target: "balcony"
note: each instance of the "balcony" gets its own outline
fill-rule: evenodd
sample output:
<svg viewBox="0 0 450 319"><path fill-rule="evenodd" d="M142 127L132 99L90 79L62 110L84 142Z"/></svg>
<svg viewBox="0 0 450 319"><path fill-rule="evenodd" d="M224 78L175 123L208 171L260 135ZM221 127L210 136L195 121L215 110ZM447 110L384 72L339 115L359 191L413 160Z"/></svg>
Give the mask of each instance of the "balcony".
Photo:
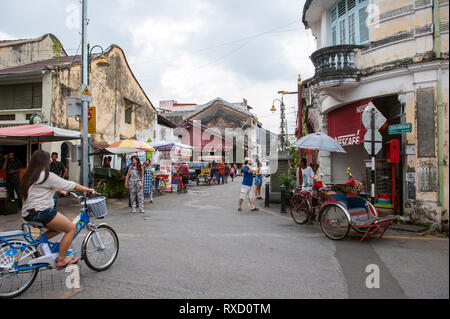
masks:
<svg viewBox="0 0 450 319"><path fill-rule="evenodd" d="M347 83L353 83L358 80L359 72L357 65L356 56L357 50L362 46L354 45L339 45L335 46L325 47L316 51L311 55L311 59L315 67L315 73L313 82L317 84L320 82L334 82L339 81L340 85Z"/></svg>

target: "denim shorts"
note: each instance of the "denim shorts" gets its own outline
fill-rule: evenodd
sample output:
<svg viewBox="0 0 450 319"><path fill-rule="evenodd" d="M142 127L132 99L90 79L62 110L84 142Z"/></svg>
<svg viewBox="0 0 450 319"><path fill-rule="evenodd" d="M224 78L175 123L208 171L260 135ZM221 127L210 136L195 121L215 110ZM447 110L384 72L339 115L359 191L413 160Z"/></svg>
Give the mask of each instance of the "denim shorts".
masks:
<svg viewBox="0 0 450 319"><path fill-rule="evenodd" d="M35 222L39 222L45 225L49 223L53 220L57 213L57 211L56 207L54 207L41 211L36 211L33 213L29 213L28 216L24 217L24 220L29 221Z"/></svg>

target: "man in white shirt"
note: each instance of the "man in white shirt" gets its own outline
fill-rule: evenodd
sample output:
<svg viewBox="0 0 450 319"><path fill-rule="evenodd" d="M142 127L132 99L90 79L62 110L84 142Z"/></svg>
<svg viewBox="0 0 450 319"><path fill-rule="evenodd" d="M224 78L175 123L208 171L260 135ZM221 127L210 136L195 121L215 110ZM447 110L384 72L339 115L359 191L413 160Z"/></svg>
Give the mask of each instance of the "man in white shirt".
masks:
<svg viewBox="0 0 450 319"><path fill-rule="evenodd" d="M313 181L314 173L313 169L309 166L307 166L307 162L306 158L302 158L300 164L301 169L302 173L302 190L305 191L311 191L313 186Z"/></svg>

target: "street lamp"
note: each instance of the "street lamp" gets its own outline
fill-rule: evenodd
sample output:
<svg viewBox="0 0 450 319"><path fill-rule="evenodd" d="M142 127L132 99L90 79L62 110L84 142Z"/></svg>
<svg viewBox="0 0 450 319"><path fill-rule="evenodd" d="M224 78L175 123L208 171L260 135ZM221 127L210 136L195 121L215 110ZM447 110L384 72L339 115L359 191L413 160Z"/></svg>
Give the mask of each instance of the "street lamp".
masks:
<svg viewBox="0 0 450 319"><path fill-rule="evenodd" d="M89 83L89 74L91 70L91 66L92 52L94 49L94 48L98 48L101 50L101 54L99 59L96 64L98 66L102 67L109 66L110 64L104 54L104 50L103 49L100 45L96 45L91 48L89 42L87 46L88 52L88 59L87 57L88 63L88 85Z"/></svg>
<svg viewBox="0 0 450 319"><path fill-rule="evenodd" d="M274 106L275 101L281 102L280 103L280 117L281 121L280 126L281 144L281 148L284 152L287 146L287 122L285 116L285 106L283 100L283 96L282 94L281 99L274 99L272 103L272 106L270 110L273 114L276 110L275 105ZM280 93L280 92L281 91L277 92Z"/></svg>

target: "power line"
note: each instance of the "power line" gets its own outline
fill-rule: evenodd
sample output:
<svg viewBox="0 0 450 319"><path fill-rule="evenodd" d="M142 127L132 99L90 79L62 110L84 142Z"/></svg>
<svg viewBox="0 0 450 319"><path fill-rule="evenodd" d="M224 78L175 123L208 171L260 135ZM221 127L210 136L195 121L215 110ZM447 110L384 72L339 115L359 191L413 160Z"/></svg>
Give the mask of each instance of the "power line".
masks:
<svg viewBox="0 0 450 319"><path fill-rule="evenodd" d="M226 42L212 46L190 51L188 50L183 52L186 53L196 54L198 53L226 46L244 41L253 39L267 34L274 33L287 32L294 31L297 29L293 29L275 32L275 31L299 22L296 20L287 24L277 27L273 29L256 34L242 38ZM173 59L182 56L182 54L176 54L178 55L148 59L145 61L133 63L133 65L147 64L150 61L155 61L169 59Z"/></svg>

